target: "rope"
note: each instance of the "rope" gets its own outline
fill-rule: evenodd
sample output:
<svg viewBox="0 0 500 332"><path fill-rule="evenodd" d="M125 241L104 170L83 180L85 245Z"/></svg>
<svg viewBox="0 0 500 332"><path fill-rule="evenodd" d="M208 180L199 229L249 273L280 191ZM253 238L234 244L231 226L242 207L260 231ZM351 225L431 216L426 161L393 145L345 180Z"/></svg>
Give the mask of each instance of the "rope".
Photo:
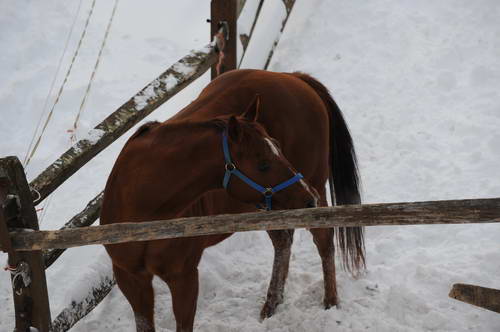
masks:
<svg viewBox="0 0 500 332"><path fill-rule="evenodd" d="M40 215L38 219L39 225L42 225L43 223L48 210L53 198L54 197L56 193L53 193L53 194L49 196L47 200L44 202L44 206L40 209Z"/></svg>
<svg viewBox="0 0 500 332"><path fill-rule="evenodd" d="M216 76L220 75L223 68L224 57L225 57L224 51L226 43L226 39L228 38L228 27L227 22L220 22L219 24L219 28L218 32L214 35L213 43L214 43L218 52L218 61L216 65Z"/></svg>
<svg viewBox="0 0 500 332"><path fill-rule="evenodd" d="M101 45L94 68L91 75L89 82L81 103L80 107L73 125L73 129L67 131L72 133L71 140L76 142L76 128L77 130L79 120L83 111L93 83L102 55L110 30L115 14L119 0L115 0L114 6L106 29L103 41L102 41Z"/></svg>
<svg viewBox="0 0 500 332"><path fill-rule="evenodd" d="M38 132L44 115L46 111L49 99L52 94L53 89L55 85L56 78L58 77L62 64L62 62L66 53L76 22L80 12L81 6L83 0L80 0L78 5L77 10L72 23L71 28L66 41L63 52L59 60L58 66L52 81L48 94L46 98L38 121L27 151L23 160L23 164L27 166L26 162L27 160Z"/></svg>
<svg viewBox="0 0 500 332"><path fill-rule="evenodd" d="M96 0L93 0L90 11L85 24L84 29L81 36L75 52L72 58L70 65L66 74L63 82L59 90L56 98L46 119L41 132L31 152L27 154L27 158L25 158L25 168L29 164L33 156L38 148L41 141L43 135L52 117L55 107L58 103L64 89L66 83L70 74L76 58L77 58L80 49L88 27L90 19L92 15L95 6Z"/></svg>

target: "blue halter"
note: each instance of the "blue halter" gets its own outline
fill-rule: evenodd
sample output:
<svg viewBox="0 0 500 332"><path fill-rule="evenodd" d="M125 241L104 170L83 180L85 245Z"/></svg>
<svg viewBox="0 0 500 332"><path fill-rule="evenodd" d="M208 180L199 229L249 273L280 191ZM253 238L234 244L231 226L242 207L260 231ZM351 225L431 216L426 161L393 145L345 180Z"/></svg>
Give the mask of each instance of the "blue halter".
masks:
<svg viewBox="0 0 500 332"><path fill-rule="evenodd" d="M222 142L225 161L225 173L223 181L223 187L227 189L230 179L231 175L234 174L251 187L263 194L264 198L265 206L265 210L270 211L272 208L272 198L273 194L288 187L303 178L303 175L299 173L296 174L291 178L273 187L266 188L258 184L246 176L236 168L235 164L231 160L229 149L228 140L226 132L223 132L222 137Z"/></svg>

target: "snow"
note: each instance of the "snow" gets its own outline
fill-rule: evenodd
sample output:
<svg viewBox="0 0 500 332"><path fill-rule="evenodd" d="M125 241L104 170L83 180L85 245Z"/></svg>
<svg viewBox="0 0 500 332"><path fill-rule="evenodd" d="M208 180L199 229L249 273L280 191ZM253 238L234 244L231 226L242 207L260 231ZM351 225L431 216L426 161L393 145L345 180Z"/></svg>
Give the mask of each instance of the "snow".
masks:
<svg viewBox="0 0 500 332"><path fill-rule="evenodd" d="M169 90L176 86L178 84L178 80L176 79L174 75L170 74L169 74L163 81L167 90Z"/></svg>
<svg viewBox="0 0 500 332"><path fill-rule="evenodd" d="M259 6L260 0L246 0L241 12L238 18L237 23L237 32L238 36L245 35L250 36L252 26ZM243 46L242 42L240 38L238 38L237 43L237 55L238 63L240 63L243 55Z"/></svg>
<svg viewBox="0 0 500 332"><path fill-rule="evenodd" d="M94 286L105 280L107 276L111 276L112 274L111 259L110 261L108 254L103 253L97 257L91 263L85 271L82 271L75 281L80 287L70 288L66 290L65 296L64 303L79 302L85 300L89 289Z"/></svg>
<svg viewBox="0 0 500 332"><path fill-rule="evenodd" d="M260 0L247 0L238 18L237 25L237 29L238 35L244 34L249 35L254 21L255 16L257 12Z"/></svg>
<svg viewBox="0 0 500 332"><path fill-rule="evenodd" d="M269 69L277 71L304 70L328 85L349 123L360 161L365 203L446 199L500 197L498 167L500 160L500 24L500 2L495 0L457 1L342 0L338 1L297 1ZM368 272L355 280L338 268L339 309L322 310L323 283L320 260L308 231L296 231L284 302L272 318L259 322L259 312L265 297L272 264L272 247L265 232L241 233L206 251L200 266L200 292L195 327L197 331L464 331L499 331L500 315L447 298L452 284L460 282L500 289L500 225L479 225L376 227L366 229ZM121 0L80 128L87 132L177 60L208 41L209 1L151 1L147 6L132 0ZM36 125L78 4L52 0L41 3L4 2L0 16L0 74L0 100L5 107L0 111L0 155L24 155ZM44 139L26 172L30 180L72 145L66 129L71 128L87 84L113 3L98 2L85 42ZM41 224L42 229L58 229L101 191L113 163L126 137L106 149L53 194ZM83 297L87 287L100 278L91 273L108 274L107 258L101 245L70 249L47 272L52 318L74 299ZM133 314L124 296L115 288L97 309L75 327L73 331L134 331ZM266 52L264 48L280 20L271 18L275 9L281 18L283 6L269 1L257 28L245 61L255 60ZM164 120L191 101L209 81L206 74L144 120ZM156 278L156 323L159 331L175 331L168 288ZM13 330L13 307L8 273L0 273L0 331ZM67 53L75 48L89 5L84 3ZM70 59L67 54L55 85L59 87Z"/></svg>
<svg viewBox="0 0 500 332"><path fill-rule="evenodd" d="M189 66L183 63L179 62L173 66L173 69L177 72L182 74L187 77L191 76L195 71L195 69L191 66Z"/></svg>
<svg viewBox="0 0 500 332"><path fill-rule="evenodd" d="M157 98L158 96L157 92L155 91L160 87L160 83L159 80L155 80L149 84L141 93L134 97L134 101L136 105L135 109L139 111L145 108L148 104L148 100Z"/></svg>
<svg viewBox="0 0 500 332"><path fill-rule="evenodd" d="M260 14L254 29L253 34L241 63L241 68L249 68L260 69L264 67L270 50L273 49L276 38L279 34L282 25L282 21L286 18L286 7L282 1L264 1Z"/></svg>
<svg viewBox="0 0 500 332"><path fill-rule="evenodd" d="M102 137L105 133L105 131L100 129L91 129L87 134L87 136L81 139L84 139L88 141L89 143L93 145L97 143Z"/></svg>

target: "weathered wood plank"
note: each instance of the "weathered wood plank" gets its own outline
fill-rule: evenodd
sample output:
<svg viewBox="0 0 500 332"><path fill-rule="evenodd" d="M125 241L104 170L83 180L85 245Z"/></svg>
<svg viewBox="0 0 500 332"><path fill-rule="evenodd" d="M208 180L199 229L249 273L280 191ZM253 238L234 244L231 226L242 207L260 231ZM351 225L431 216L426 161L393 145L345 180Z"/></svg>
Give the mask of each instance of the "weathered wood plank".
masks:
<svg viewBox="0 0 500 332"><path fill-rule="evenodd" d="M483 287L474 285L464 284L458 283L460 284L454 284L449 294L449 298L450 297L463 302L483 308L489 310L500 313L500 290Z"/></svg>
<svg viewBox="0 0 500 332"><path fill-rule="evenodd" d="M35 327L41 332L48 332L51 321L45 271L42 258L41 251L19 252L10 250L8 256L8 265L12 272L17 273L20 266L27 266L26 274L30 280L26 286L22 277L14 278L15 274L10 275L14 290L13 296L14 302L16 326L16 331L26 331L31 326ZM21 162L15 157L0 158L0 173L2 180L0 184L0 204L2 208L8 197L13 197L13 207L11 207L6 221L9 228L18 228L37 231L39 226L31 195Z"/></svg>
<svg viewBox="0 0 500 332"><path fill-rule="evenodd" d="M201 49L192 51L173 65L134 96L89 132L88 137L81 140L76 143L29 184L33 191L38 191L41 197L34 204L38 204L92 158L108 146L128 130L208 70L212 64L216 63L217 59L213 46L209 45ZM34 194L34 199L38 196Z"/></svg>
<svg viewBox="0 0 500 332"><path fill-rule="evenodd" d="M86 227L91 225L99 218L100 214L103 196L104 192L102 191L88 203L84 210L79 213L70 219L61 229L77 228ZM51 249L43 253L45 269L51 266L62 254L66 249Z"/></svg>
<svg viewBox="0 0 500 332"><path fill-rule="evenodd" d="M500 222L500 198L492 199L476 199L464 200L354 205L308 209L289 210L251 213L235 215L208 216L136 223L124 223L90 227L82 229L74 229L51 231L42 231L26 233L11 232L12 247L16 250L34 250L54 248L66 248L78 246L97 244L107 244L181 237L206 235L259 230L272 230L298 228L319 228L369 226L478 223Z"/></svg>

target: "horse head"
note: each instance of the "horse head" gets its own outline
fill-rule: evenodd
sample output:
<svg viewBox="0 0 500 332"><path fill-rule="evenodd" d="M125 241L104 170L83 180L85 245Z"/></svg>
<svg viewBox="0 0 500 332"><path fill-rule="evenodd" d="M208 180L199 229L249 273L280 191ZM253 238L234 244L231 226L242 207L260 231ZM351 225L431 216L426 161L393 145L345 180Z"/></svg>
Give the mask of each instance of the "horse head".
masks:
<svg viewBox="0 0 500 332"><path fill-rule="evenodd" d="M257 122L259 101L259 97L257 95L245 112L240 116L233 116L217 119L216 122L221 120L222 136L222 141L225 163L225 172L222 186L227 190L228 194L241 201L248 203L256 203L258 207L266 210L277 209L287 209L313 207L317 206L318 198L317 191L305 182L302 175L296 171L281 151L279 142L268 135L264 127Z"/></svg>

